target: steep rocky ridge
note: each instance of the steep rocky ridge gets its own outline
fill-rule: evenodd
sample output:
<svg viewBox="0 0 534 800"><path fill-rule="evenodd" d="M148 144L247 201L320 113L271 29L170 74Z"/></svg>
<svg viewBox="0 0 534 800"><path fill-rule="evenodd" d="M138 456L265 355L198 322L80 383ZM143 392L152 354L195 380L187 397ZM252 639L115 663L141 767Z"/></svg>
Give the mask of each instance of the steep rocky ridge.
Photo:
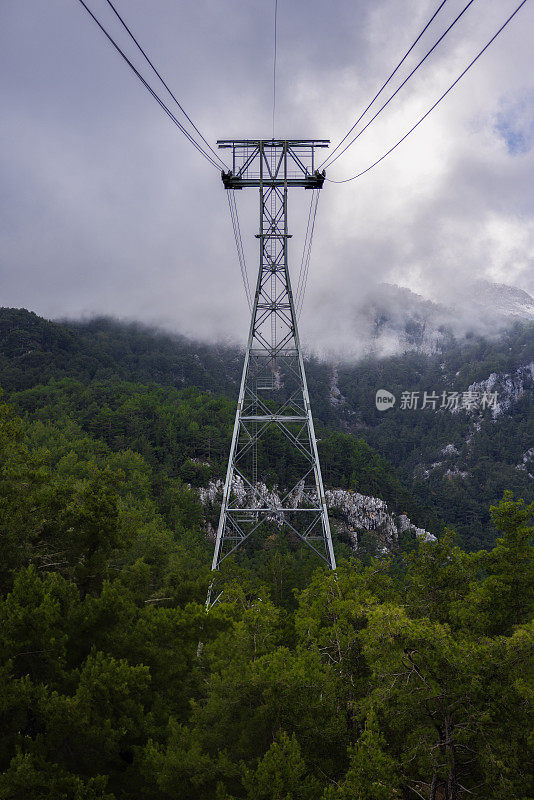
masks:
<svg viewBox="0 0 534 800"><path fill-rule="evenodd" d="M377 497L367 496L351 490L335 489L326 489L325 495L333 530L342 538L349 541L353 550L357 552L360 546L363 533L373 531L376 551L382 553L390 552L398 546L400 534L410 531L413 536L427 540L435 540L434 535L425 530L414 525L406 514L396 514L389 509L385 501ZM255 508L272 508L270 522L281 525L278 511L282 506L280 493L277 487L269 489L264 483L258 482L254 488L246 487L240 477L235 477L232 486L233 504L238 507ZM207 487L198 490L202 505L212 518L217 517L222 499L223 480L211 481ZM300 486L293 492L293 499L297 507L313 501L313 497ZM215 536L215 529L207 523L211 534Z"/></svg>

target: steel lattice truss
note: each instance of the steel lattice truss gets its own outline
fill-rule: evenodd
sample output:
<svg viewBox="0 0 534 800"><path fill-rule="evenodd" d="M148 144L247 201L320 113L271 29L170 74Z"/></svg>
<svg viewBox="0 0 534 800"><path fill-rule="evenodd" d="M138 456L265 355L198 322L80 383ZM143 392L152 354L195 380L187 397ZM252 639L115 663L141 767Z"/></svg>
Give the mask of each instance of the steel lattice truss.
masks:
<svg viewBox="0 0 534 800"><path fill-rule="evenodd" d="M288 235L287 216L288 187L321 188L325 176L314 169L314 148L327 146L327 141L246 140L219 142L219 147L232 148L233 170L221 175L226 189L241 189L248 186L259 187L260 201L260 261L250 328L212 566L215 571L227 557L263 528L267 535L283 527L293 536L303 541L334 569L335 563L320 467L288 268L287 249ZM287 485L293 487L281 494L267 491L269 464L277 460L277 474L283 473L288 462Z"/></svg>

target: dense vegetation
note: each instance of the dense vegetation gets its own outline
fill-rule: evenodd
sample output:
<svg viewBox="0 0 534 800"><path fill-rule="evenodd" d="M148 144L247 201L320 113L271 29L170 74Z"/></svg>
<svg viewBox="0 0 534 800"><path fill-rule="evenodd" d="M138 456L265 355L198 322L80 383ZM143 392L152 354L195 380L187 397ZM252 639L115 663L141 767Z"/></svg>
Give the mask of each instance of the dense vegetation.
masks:
<svg viewBox="0 0 534 800"><path fill-rule="evenodd" d="M205 539L201 509L189 479L203 480L197 447L210 448L206 463L215 464L223 452L231 403L206 394L117 382L112 386L59 381L46 387L28 388L14 396L24 420L7 404L0 405L0 695L1 699L0 796L3 800L386 800L421 798L428 800L525 800L534 796L528 712L532 699L534 563L531 545L533 507L508 496L491 511L500 536L494 549L468 554L456 547L452 533L387 560L342 560L337 575L320 570L301 548L293 552L284 538L272 537L251 562L234 563L228 572L221 601L205 613L210 545Z"/></svg>
<svg viewBox="0 0 534 800"><path fill-rule="evenodd" d="M0 406L0 794L1 800L411 800L531 800L534 796L529 710L532 704L534 575L531 526L534 507L508 494L498 503L507 485L528 501L529 476L514 467L534 436L529 391L496 423L482 415L474 438L470 416L375 411L375 390L463 388L498 368L511 372L530 357L530 332L518 327L500 343L451 348L442 361L418 355L338 368L341 403L330 403L331 366L309 360L309 383L317 417L322 465L327 484L381 497L435 533L443 533L445 520L454 522L473 552L466 553L448 531L435 544L402 537L396 550L378 559L361 550L357 559L343 539L334 539L340 566L335 577L318 568L313 556L273 530L249 555L229 564L221 578L222 598L207 614L204 608L212 549L197 489L224 474L240 367L240 353L227 347L215 348L103 320L76 325L51 323L25 311L0 311L0 383L6 391ZM272 483L291 483L294 457L283 440L275 437L258 457L269 462ZM441 449L455 443L454 466L466 469L465 479L449 479ZM425 475L421 468L439 459L443 462Z"/></svg>
<svg viewBox="0 0 534 800"><path fill-rule="evenodd" d="M45 384L51 379L70 377L85 382L94 379L106 380L113 378L180 387L192 385L201 389L222 392L228 391L234 397L242 363L242 353L225 345L220 348L190 341L183 337L160 334L137 324L122 324L106 319L94 319L85 323L63 323L51 322L23 309L0 308L0 371L2 388L7 392L29 388L37 384Z"/></svg>
<svg viewBox="0 0 534 800"><path fill-rule="evenodd" d="M346 404L330 409L329 422L361 436L400 472L410 490L426 507L431 508L460 534L463 545L471 549L492 544L494 539L488 507L508 488L521 496L532 496L532 480L527 471L518 469L524 453L534 444L534 371L526 370L526 377L514 376L519 366L534 365L534 325L517 323L494 340L472 339L448 346L444 352L431 356L412 352L400 357L379 360L374 359L339 367L339 389L346 400ZM499 401L506 401L506 391L516 395L504 413L493 419L491 408L482 413L462 410L456 413L431 409L403 410L399 403L403 391L418 392L420 405L425 391L441 396L443 391L463 393L472 384L486 379L493 373L509 374L508 388L498 385ZM386 388L398 398L395 407L387 412L377 411L374 400L377 388ZM448 445L455 447L451 453L443 452Z"/></svg>
<svg viewBox="0 0 534 800"><path fill-rule="evenodd" d="M339 396L331 403L332 366L310 358L307 363L308 382L320 438L331 440L323 443L326 479L332 484L377 494L393 504L394 509L407 511L417 524L439 533L446 523L454 527L463 546L473 550L493 545L496 534L488 509L508 489L525 498L532 495L532 478L518 467L534 440L534 380L529 380L507 412L494 421L489 410L478 416L464 412L405 411L397 407L385 413L375 410L375 393L378 388L390 389L399 399L402 391L465 391L470 384L497 372L513 374L518 366L534 362L534 325L518 323L493 341L474 338L462 343L449 342L443 353L431 356L413 353L390 359L370 359L357 364L337 365ZM232 414L241 368L241 353L230 346L210 346L101 318L84 323L52 323L24 310L0 309L0 383L8 399L24 412L38 412L41 398L57 420L59 394L64 394L60 408L87 432L102 436L91 422L82 389L87 392L92 411L102 418L106 404L118 412L109 384L134 385L140 408L152 392L151 417L131 440L126 434L125 444L143 453L152 465L158 454L169 462L168 442L161 438L163 420L157 418L158 431L148 430L158 415L159 398L170 407L179 395L165 394L165 390L193 387L228 399L228 420ZM194 459L210 462L208 470L192 463L177 472L185 481L201 483L208 475L220 476L226 444L219 416L214 434L204 442L200 436ZM375 467L362 474L367 461L363 445L359 445L358 469L328 461L328 452L334 453L334 430L350 434L343 442L342 451L351 450L352 436L364 441L382 460L383 473L377 480ZM109 445L120 447L119 431ZM181 459L182 443L177 442L177 459ZM449 444L458 452L442 453ZM284 459L278 460L277 471L284 469Z"/></svg>
<svg viewBox="0 0 534 800"><path fill-rule="evenodd" d="M235 408L236 384L241 366L241 356L226 348L222 359L215 349L145 330L134 325L124 326L100 320L77 327L48 322L28 312L7 309L0 313L0 381L10 402L22 414L44 421L54 421L58 426L75 424L89 435L101 440L117 453L128 447L145 458L161 483L169 478L200 486L224 475ZM434 512L415 499L393 467L360 438L318 424L320 452L325 481L330 485L379 496L388 502L393 510L407 512L418 525L440 530L443 525ZM270 481L274 484L291 485L295 465L294 453L285 438L274 431L267 450L260 446L259 459L268 461Z"/></svg>

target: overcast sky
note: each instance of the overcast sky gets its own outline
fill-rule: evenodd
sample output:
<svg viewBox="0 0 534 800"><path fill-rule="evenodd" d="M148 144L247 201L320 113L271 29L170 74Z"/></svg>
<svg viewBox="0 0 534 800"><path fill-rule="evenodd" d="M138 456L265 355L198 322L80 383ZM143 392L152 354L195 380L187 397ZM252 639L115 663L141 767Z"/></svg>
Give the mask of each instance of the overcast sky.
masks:
<svg viewBox="0 0 534 800"><path fill-rule="evenodd" d="M248 315L225 196L218 172L199 155L159 109L76 0L0 0L1 145L0 150L0 305L27 308L52 319L106 314L153 323L200 337L244 339ZM386 280L439 300L466 293L475 277L508 283L534 294L534 73L533 64L534 2L530 1L446 100L389 158L362 178L347 184L326 183L321 198L302 324L304 341L314 345L332 320L352 314L369 289ZM276 137L329 138L337 144L439 5L437 0L278 0ZM206 138L270 138L272 130L273 0L115 0L116 5ZM376 122L326 174L340 180L368 166L409 129L465 67L516 6L520 0L475 0L467 13ZM249 189L237 196L250 273L257 269L258 190ZM448 1L391 85L394 89L467 2ZM290 196L291 271L298 273L308 193L295 188ZM86 1L140 66L142 62L103 0Z"/></svg>

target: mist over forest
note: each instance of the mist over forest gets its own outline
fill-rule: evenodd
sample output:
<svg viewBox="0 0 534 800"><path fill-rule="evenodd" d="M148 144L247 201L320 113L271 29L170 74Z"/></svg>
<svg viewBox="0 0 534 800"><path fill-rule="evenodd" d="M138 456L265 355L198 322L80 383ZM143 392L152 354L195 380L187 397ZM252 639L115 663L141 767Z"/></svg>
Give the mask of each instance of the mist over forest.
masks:
<svg viewBox="0 0 534 800"><path fill-rule="evenodd" d="M532 518L534 337L530 323L516 321L499 338L450 340L435 354L415 348L401 356L346 362L308 359L307 366L338 567L336 575L321 567L316 556L273 524L247 551L230 559L221 575L221 599L206 613L214 530L218 515L216 484L224 476L242 361L241 348L214 346L109 319L63 323L49 321L25 310L0 310L0 454L1 641L2 723L0 795L7 800L170 800L289 800L408 799L412 796L523 800L534 792L527 736L532 664L533 559ZM499 405L458 411L400 408L402 390L460 392L484 384L492 374ZM276 437L266 451L272 491L291 481L292 455ZM400 398L395 408L380 412L374 403L377 387L388 388Z"/></svg>

